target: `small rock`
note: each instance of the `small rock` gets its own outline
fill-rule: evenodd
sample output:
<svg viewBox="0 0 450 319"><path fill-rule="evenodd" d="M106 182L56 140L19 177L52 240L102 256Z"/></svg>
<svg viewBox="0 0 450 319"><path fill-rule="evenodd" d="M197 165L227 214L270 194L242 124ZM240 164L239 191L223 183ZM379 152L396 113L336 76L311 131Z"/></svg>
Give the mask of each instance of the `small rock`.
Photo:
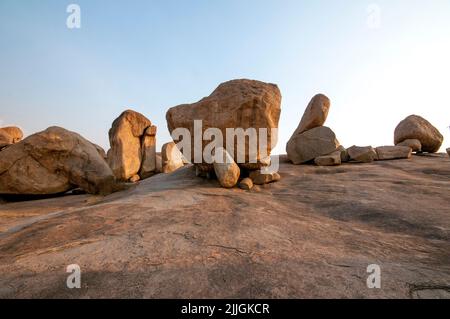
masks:
<svg viewBox="0 0 450 319"><path fill-rule="evenodd" d="M370 163L374 161L378 157L376 151L371 146L363 147L352 146L352 147L347 150L350 158L353 162L354 161L362 163Z"/></svg>
<svg viewBox="0 0 450 319"><path fill-rule="evenodd" d="M262 185L272 183L281 180L281 176L277 173L267 173L265 174L260 171L262 170L256 170L251 172L250 173L250 177L255 185Z"/></svg>
<svg viewBox="0 0 450 319"><path fill-rule="evenodd" d="M239 183L239 187L244 190L250 190L252 189L254 185L252 179L250 178L245 178Z"/></svg>
<svg viewBox="0 0 450 319"><path fill-rule="evenodd" d="M240 175L240 171L239 167L235 162L231 155L223 148L218 148L215 153L215 157L213 167L214 165L214 170L218 180L221 186L225 188L233 188L238 182Z"/></svg>
<svg viewBox="0 0 450 319"><path fill-rule="evenodd" d="M290 161L297 165L311 161L318 157L329 154L336 151L340 144L334 133L329 127L322 126L307 131L301 134L292 136L287 145L287 154Z"/></svg>
<svg viewBox="0 0 450 319"><path fill-rule="evenodd" d="M332 153L331 154L318 157L315 160L315 164L318 166L334 166L341 165L341 156L342 152L340 151L336 151Z"/></svg>
<svg viewBox="0 0 450 319"><path fill-rule="evenodd" d="M407 159L411 157L412 153L412 149L408 146L383 146L381 147L377 147L376 149L377 157L378 155L378 160L386 160L403 159Z"/></svg>
<svg viewBox="0 0 450 319"><path fill-rule="evenodd" d="M423 153L424 152L433 153L438 152L443 142L443 137L441 133L429 122L425 119L419 116L415 115L411 115L401 122L399 124L396 128L394 134L394 144L396 145L408 139L418 139L421 143Z"/></svg>
<svg viewBox="0 0 450 319"><path fill-rule="evenodd" d="M132 176L129 180L130 183L138 183L136 182L140 181L141 178L140 177L137 173L136 175Z"/></svg>
<svg viewBox="0 0 450 319"><path fill-rule="evenodd" d="M421 152L422 150L422 146L420 141L416 139L408 139L404 141L395 145L400 146L406 146L411 148L413 152Z"/></svg>

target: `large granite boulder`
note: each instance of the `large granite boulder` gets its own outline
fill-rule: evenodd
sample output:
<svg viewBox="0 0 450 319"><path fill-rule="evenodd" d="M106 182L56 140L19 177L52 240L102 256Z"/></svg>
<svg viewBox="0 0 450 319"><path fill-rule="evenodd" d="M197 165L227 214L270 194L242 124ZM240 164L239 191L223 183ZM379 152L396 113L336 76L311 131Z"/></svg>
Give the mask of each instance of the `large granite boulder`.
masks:
<svg viewBox="0 0 450 319"><path fill-rule="evenodd" d="M300 123L298 127L294 133L296 135L300 134L308 130L324 125L328 115L331 103L328 97L322 94L317 94L319 95L314 96L308 105L304 113Z"/></svg>
<svg viewBox="0 0 450 319"><path fill-rule="evenodd" d="M140 172L142 163L142 156L148 154L148 150L151 146L142 146L146 143L147 137L146 131L152 126L150 121L143 115L137 112L131 110L127 110L120 115L113 123L109 133L110 149L107 154L108 162L118 180L127 181ZM148 170L144 168L144 173L149 174Z"/></svg>
<svg viewBox="0 0 450 319"><path fill-rule="evenodd" d="M51 127L44 131L30 136L24 140L7 148L1 152L0 161L0 194L29 195L43 195L63 193L77 187L93 194L109 194L117 189L113 172L99 153L94 145L78 134L59 127Z"/></svg>
<svg viewBox="0 0 450 319"><path fill-rule="evenodd" d="M318 157L330 154L337 150L340 144L336 137L335 133L329 128L324 126L321 126L296 135L293 135L287 144L287 154L290 161L297 165L300 164L306 163L313 160Z"/></svg>
<svg viewBox="0 0 450 319"><path fill-rule="evenodd" d="M429 122L425 119L419 116L415 115L411 115L404 120L396 127L394 135L394 141L395 145L403 142L409 139L415 139L420 141L422 147L422 151L432 153L438 152L443 142L443 137L441 133Z"/></svg>
<svg viewBox="0 0 450 319"><path fill-rule="evenodd" d="M276 136L272 136L271 129L278 127L281 109L281 93L276 85L258 81L242 79L229 81L219 85L217 89L209 96L204 98L197 103L180 105L169 109L166 116L168 127L171 133L178 128L187 128L191 135L191 154L188 160L195 164L203 164L202 168L207 167L212 171L213 167L202 158L201 162L195 161L194 120L202 120L202 134L209 128L216 128L221 131L223 138L223 147L226 148L227 142L226 128L246 130L253 127L258 134L260 128L267 128L267 145L266 154L261 154L258 149L256 156L250 157L249 139L245 138L245 157L243 162L238 160L237 138L229 142L234 144L234 152L227 150L236 162L240 165L254 161L259 162L269 156L272 149L271 143L276 141ZM201 141L202 152L211 141ZM202 135L198 139L203 140ZM258 144L261 142L258 137Z"/></svg>

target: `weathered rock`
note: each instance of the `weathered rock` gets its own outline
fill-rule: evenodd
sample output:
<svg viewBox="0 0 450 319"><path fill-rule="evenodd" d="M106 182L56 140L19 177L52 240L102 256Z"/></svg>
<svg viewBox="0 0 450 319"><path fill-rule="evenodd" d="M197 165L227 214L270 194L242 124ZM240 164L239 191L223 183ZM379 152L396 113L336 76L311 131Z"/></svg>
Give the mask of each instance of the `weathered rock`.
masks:
<svg viewBox="0 0 450 319"><path fill-rule="evenodd" d="M321 126L323 126L328 116L329 110L331 104L329 98L322 94L318 94L312 98L305 111L300 123L298 127L294 133L296 135L303 133L308 130Z"/></svg>
<svg viewBox="0 0 450 319"><path fill-rule="evenodd" d="M281 176L277 173L262 173L261 170L256 170L250 172L249 176L255 185L262 185L280 181L281 180Z"/></svg>
<svg viewBox="0 0 450 319"><path fill-rule="evenodd" d="M100 146L94 143L92 143L93 145L96 149L101 157L106 160L107 159L107 155L104 149Z"/></svg>
<svg viewBox="0 0 450 319"><path fill-rule="evenodd" d="M23 133L21 129L17 127L11 126L12 127L8 127L0 128L0 132L2 132L7 133L12 139L12 143L10 144L14 144L17 143L22 140L23 136Z"/></svg>
<svg viewBox="0 0 450 319"><path fill-rule="evenodd" d="M179 150L174 142L170 142L163 145L161 154L162 158L162 172L166 174L172 173L173 172L184 166L182 153Z"/></svg>
<svg viewBox="0 0 450 319"><path fill-rule="evenodd" d="M209 128L216 128L222 131L224 147L226 147L227 139L226 129L255 129L257 135L260 129L267 129L267 145L266 154L261 154L258 150L253 159L258 162L263 158L270 155L272 148L271 142L276 142L276 137L272 135L271 128L278 128L278 124L281 110L281 93L276 85L257 81L243 79L230 81L219 85L217 89L209 96L196 103L177 106L170 109L166 116L169 130L171 134L176 128L187 128L191 134L191 158L187 159L194 164L206 164L206 162L199 163L195 161L194 120L202 120L202 134ZM238 140L233 138L234 150L231 155L237 164L251 163L250 154L249 139L245 138L245 154L243 163L238 160ZM203 141L198 151L202 151L211 141ZM212 170L212 165L208 165L207 169Z"/></svg>
<svg viewBox="0 0 450 319"><path fill-rule="evenodd" d="M377 154L375 150L370 146L364 147L352 146L351 148L347 149L350 159L353 161L364 163L368 163L372 162L378 158Z"/></svg>
<svg viewBox="0 0 450 319"><path fill-rule="evenodd" d="M250 190L252 189L254 185L252 179L250 178L245 178L239 183L239 187L244 190Z"/></svg>
<svg viewBox="0 0 450 319"><path fill-rule="evenodd" d="M238 183L240 175L240 170L238 165L234 161L231 155L223 148L218 148L215 153L214 166L214 170L218 180L221 186L225 188L230 188L234 187Z"/></svg>
<svg viewBox="0 0 450 319"><path fill-rule="evenodd" d="M376 148L377 158L379 160L385 160L402 159L406 159L411 158L412 154L412 149L408 146L381 146L383 147L378 147Z"/></svg>
<svg viewBox="0 0 450 319"><path fill-rule="evenodd" d="M137 174L133 176L129 179L130 184L131 183L136 183L141 180L141 177Z"/></svg>
<svg viewBox="0 0 450 319"><path fill-rule="evenodd" d="M144 136L142 138L142 160L141 167L139 172L140 178L144 179L152 175L156 172L156 142L157 126L151 126L146 129Z"/></svg>
<svg viewBox="0 0 450 319"><path fill-rule="evenodd" d="M147 128L151 126L151 122L141 114L134 111L128 110L124 112L113 122L112 127L109 132L109 139L111 148L108 153L108 163L113 171L117 179L126 181L138 173L141 167L142 159L141 139Z"/></svg>
<svg viewBox="0 0 450 319"><path fill-rule="evenodd" d="M422 146L420 141L416 139L408 139L396 145L399 146L406 146L411 148L413 152L421 152L422 150Z"/></svg>
<svg viewBox="0 0 450 319"><path fill-rule="evenodd" d="M340 145L337 150L341 153L341 163L349 162L350 160L350 155L349 157L347 149L344 146Z"/></svg>
<svg viewBox="0 0 450 319"><path fill-rule="evenodd" d="M3 150L0 157L0 194L41 195L63 193L74 188L79 187L90 193L99 194L108 194L116 190L116 186L114 175L104 159L100 155L93 144L77 134L58 127L51 127L44 131L30 136L24 140Z"/></svg>
<svg viewBox="0 0 450 319"><path fill-rule="evenodd" d="M314 160L316 165L319 166L334 166L341 165L342 161L341 160L341 156L342 152L338 150L330 154L318 157Z"/></svg>
<svg viewBox="0 0 450 319"><path fill-rule="evenodd" d="M337 150L340 145L334 133L329 127L322 126L307 131L301 134L292 136L287 145L287 154L290 161L297 165L311 161L318 157L329 154Z"/></svg>
<svg viewBox="0 0 450 319"><path fill-rule="evenodd" d="M416 139L420 141L422 146L422 151L432 153L438 152L443 142L443 137L441 133L429 122L425 119L419 116L415 115L411 115L404 120L396 127L394 135L394 144L396 145L406 140L411 139Z"/></svg>
<svg viewBox="0 0 450 319"><path fill-rule="evenodd" d="M12 144L13 144L13 139L9 134L4 131L3 132L0 128L0 149L1 149Z"/></svg>

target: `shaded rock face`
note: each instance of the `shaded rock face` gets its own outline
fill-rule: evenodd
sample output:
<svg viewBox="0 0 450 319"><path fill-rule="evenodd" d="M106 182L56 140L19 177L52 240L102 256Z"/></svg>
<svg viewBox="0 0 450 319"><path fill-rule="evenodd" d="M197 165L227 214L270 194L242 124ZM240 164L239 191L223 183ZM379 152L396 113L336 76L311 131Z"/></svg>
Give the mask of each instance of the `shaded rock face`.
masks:
<svg viewBox="0 0 450 319"><path fill-rule="evenodd" d="M312 98L306 109L299 125L294 134L297 135L302 133L308 130L324 125L328 115L331 103L328 97L322 94L318 94Z"/></svg>
<svg viewBox="0 0 450 319"><path fill-rule="evenodd" d="M377 156L377 160L385 160L402 159L406 159L411 158L412 154L412 149L408 146L383 146L381 147L377 147L376 150Z"/></svg>
<svg viewBox="0 0 450 319"><path fill-rule="evenodd" d="M399 146L406 146L411 148L413 152L421 152L422 150L422 146L420 141L416 139L408 139L396 145Z"/></svg>
<svg viewBox="0 0 450 319"><path fill-rule="evenodd" d="M378 156L375 150L370 146L364 147L352 146L351 148L347 149L348 153L349 156L352 161L363 163L370 163L377 159L379 157Z"/></svg>
<svg viewBox="0 0 450 319"><path fill-rule="evenodd" d="M220 145L226 148L227 139L226 128L246 130L252 128L259 132L260 127L268 129L267 144L267 148L265 156L261 156L259 149L255 159L259 161L264 157L269 156L272 149L271 142L275 145L276 137L271 135L271 128L278 128L278 124L281 110L281 94L279 89L275 84L271 84L258 81L242 79L243 80L234 80L220 84L216 90L209 96L196 103L180 105L169 109L166 116L169 131L172 133L176 128L185 128L189 130L191 134L191 158L187 159L194 164L208 164L204 161L198 163L194 160L195 156L194 149L195 145L194 140L194 120L202 120L202 134L209 128L217 128L222 132L224 145ZM250 158L249 139L245 138L245 163L250 163ZM237 164L244 164L238 161L238 153L237 141L235 138L234 143L234 152L229 151ZM209 141L202 141L202 151L211 142ZM212 170L212 165L209 165L209 169Z"/></svg>
<svg viewBox="0 0 450 319"><path fill-rule="evenodd" d="M162 165L162 173L168 174L173 172L184 166L183 158L182 154L179 150L174 142L170 142L163 145L161 153Z"/></svg>
<svg viewBox="0 0 450 319"><path fill-rule="evenodd" d="M41 195L48 195L62 193L77 187L81 188L87 192L94 194L109 194L116 189L115 179L112 171L93 144L77 134L58 127L51 127L44 131L30 136L24 140L7 148L1 152L0 161L0 194Z"/></svg>
<svg viewBox="0 0 450 319"><path fill-rule="evenodd" d="M443 142L443 137L441 133L429 122L425 119L419 116L415 115L411 115L404 120L396 127L394 135L394 143L396 145L409 139L415 139L420 141L422 147L422 151L432 153L438 152Z"/></svg>
<svg viewBox="0 0 450 319"><path fill-rule="evenodd" d="M156 127L151 128L151 122L146 117L139 113L131 110L127 110L120 115L113 123L109 133L110 149L107 156L109 164L115 175L118 180L127 181L136 174L141 173L144 177L151 173L151 169L156 170L156 152L152 151L155 146L155 136L150 134L154 131L156 136Z"/></svg>
<svg viewBox="0 0 450 319"><path fill-rule="evenodd" d="M292 136L287 145L287 152L289 160L296 164L296 165L305 163L315 159L315 158L329 154L337 150L340 144L334 133L329 127L322 126L307 131L301 134Z"/></svg>
<svg viewBox="0 0 450 319"><path fill-rule="evenodd" d="M23 133L20 128L16 127L3 127L5 128L0 128L0 149L7 146L17 143L22 140L23 136Z"/></svg>

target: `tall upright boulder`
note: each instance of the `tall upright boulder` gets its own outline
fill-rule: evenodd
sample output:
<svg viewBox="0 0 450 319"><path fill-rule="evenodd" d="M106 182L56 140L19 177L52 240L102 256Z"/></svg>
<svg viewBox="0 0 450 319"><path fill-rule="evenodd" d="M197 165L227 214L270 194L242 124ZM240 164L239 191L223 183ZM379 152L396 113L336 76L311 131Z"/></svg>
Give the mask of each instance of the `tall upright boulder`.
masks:
<svg viewBox="0 0 450 319"><path fill-rule="evenodd" d="M137 112L131 110L127 110L120 115L113 123L109 133L110 149L107 155L108 162L117 179L123 181L127 181L139 173L142 163L143 149L142 145L146 138L146 130L152 126L151 122L143 115Z"/></svg>
<svg viewBox="0 0 450 319"><path fill-rule="evenodd" d="M140 170L139 174L141 178L146 178L152 175L156 172L156 142L157 126L149 126L145 131L141 141L142 161Z"/></svg>
<svg viewBox="0 0 450 319"><path fill-rule="evenodd" d="M179 150L174 142L170 142L163 145L161 153L162 161L162 173L168 174L173 172L184 166L183 157L182 153Z"/></svg>
<svg viewBox="0 0 450 319"><path fill-rule="evenodd" d="M194 120L202 120L202 135L208 128L216 128L221 131L223 138L223 148L227 146L227 138L226 129L255 129L257 133L262 129L267 129L267 145L265 154L260 154L258 146L256 155L254 159L257 163L270 154L272 147L272 142L276 143L276 136L272 136L271 129L277 129L281 110L281 94L277 85L251 80L243 79L234 80L220 84L212 94L196 103L179 105L168 110L166 117L169 131L172 133L176 128L186 128L191 134L191 158L187 159L194 164L203 164L213 171L213 166L208 164L203 159L201 163L195 163ZM245 163L239 163L238 158L237 139L230 141L234 146L234 152L227 150L233 158L239 165L251 162L250 153L249 138L245 139ZM205 141L200 137L202 141L201 152L211 141ZM258 137L258 144L261 142Z"/></svg>
<svg viewBox="0 0 450 319"><path fill-rule="evenodd" d="M51 127L44 131L33 135L20 142L12 145L1 152L0 161L0 194L29 195L48 195L62 193L77 187L81 188L90 193L97 194L108 194L118 189L112 171L93 144L78 134L59 127Z"/></svg>
<svg viewBox="0 0 450 319"><path fill-rule="evenodd" d="M324 125L326 121L329 111L331 103L329 98L322 94L316 94L309 103L303 115L300 123L298 127L294 133L296 135L303 133L308 130Z"/></svg>
<svg viewBox="0 0 450 319"><path fill-rule="evenodd" d="M429 122L425 119L419 116L415 115L411 115L399 123L395 130L394 135L394 140L395 146L407 140L415 139L420 141L422 148L423 152L433 153L438 152L443 142L443 137L441 133Z"/></svg>

